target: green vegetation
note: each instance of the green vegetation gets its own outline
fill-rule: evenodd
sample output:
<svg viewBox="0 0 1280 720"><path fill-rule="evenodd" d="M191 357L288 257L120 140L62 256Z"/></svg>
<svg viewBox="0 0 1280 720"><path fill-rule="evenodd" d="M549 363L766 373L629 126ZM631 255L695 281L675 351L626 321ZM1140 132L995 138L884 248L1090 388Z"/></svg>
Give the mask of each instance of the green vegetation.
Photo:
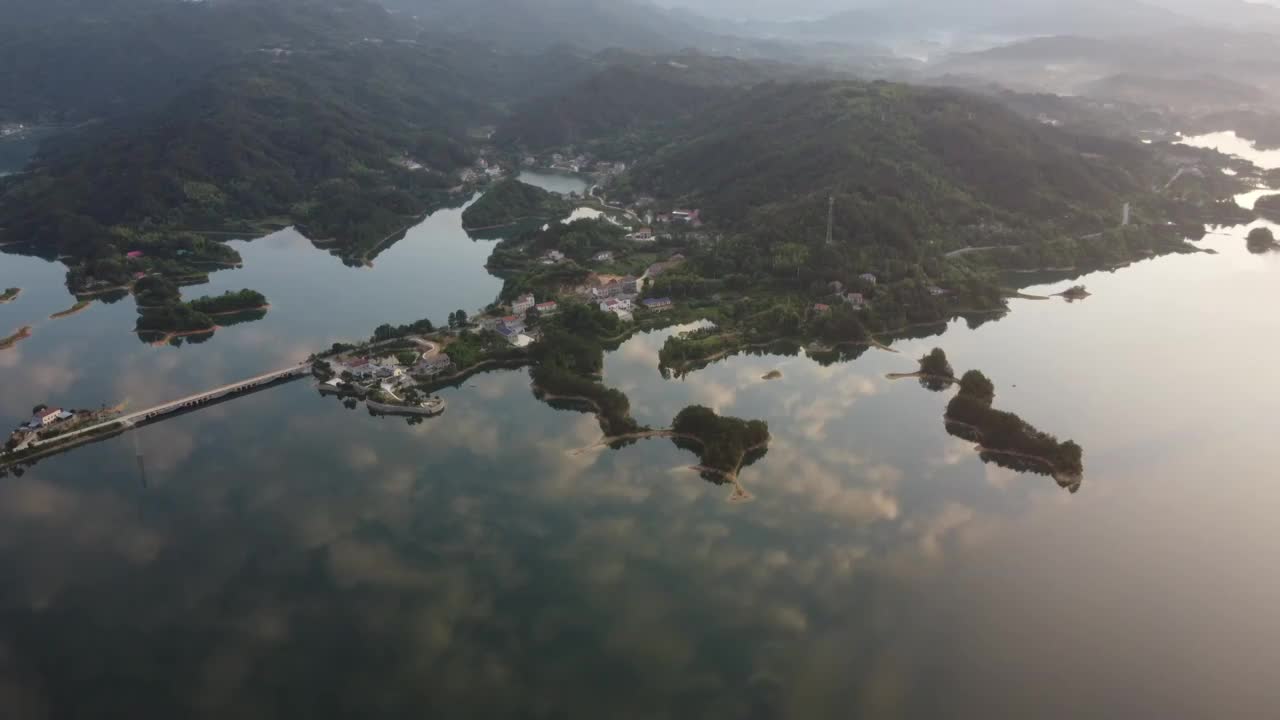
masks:
<svg viewBox="0 0 1280 720"><path fill-rule="evenodd" d="M0 304L8 303L17 298L21 291L20 288L12 287L4 290L4 292L0 294Z"/></svg>
<svg viewBox="0 0 1280 720"><path fill-rule="evenodd" d="M1274 222L1280 222L1280 194L1274 194L1261 197L1256 201L1255 208L1255 212L1265 218Z"/></svg>
<svg viewBox="0 0 1280 720"><path fill-rule="evenodd" d="M691 406L681 411L673 421L672 430L677 436L674 440L678 446L698 453L702 466L730 476L735 476L743 466L762 457L770 439L768 424L759 420L747 421L735 418L718 416L713 410L702 406Z"/></svg>
<svg viewBox="0 0 1280 720"><path fill-rule="evenodd" d="M603 219L580 219L570 223L553 223L545 229L533 230L499 243L494 249L487 263L490 272L506 280L501 297L508 300L528 292L542 295L559 293L562 288L580 285L585 282L590 274L591 258L600 251L609 250L621 253L629 248L623 229ZM554 264L544 264L541 259L552 250L562 252L567 260Z"/></svg>
<svg viewBox="0 0 1280 720"><path fill-rule="evenodd" d="M944 351L939 348L935 348L919 360L919 380L922 387L937 392L947 389L951 384L954 378L954 371Z"/></svg>
<svg viewBox="0 0 1280 720"><path fill-rule="evenodd" d="M464 330L444 351L459 371L473 367L486 360L497 359L509 359L512 348L500 335L487 331L476 333Z"/></svg>
<svg viewBox="0 0 1280 720"><path fill-rule="evenodd" d="M1249 251L1253 253L1263 253L1280 248L1273 233L1269 228L1260 227L1251 230L1247 237L1247 246Z"/></svg>
<svg viewBox="0 0 1280 720"><path fill-rule="evenodd" d="M970 371L961 382L961 390L949 403L946 413L948 431L957 436L980 443L984 450L1028 461L1032 464L1013 462L1015 469L1030 469L1049 473L1074 492L1078 490L1083 470L1083 449L1073 441L1060 442L1052 435L1039 431L1014 414L997 410L992 407L994 392L992 384L981 373Z"/></svg>
<svg viewBox="0 0 1280 720"><path fill-rule="evenodd" d="M923 374L931 375L943 378L954 378L954 371L944 351L939 348L935 348L919 359L919 372Z"/></svg>
<svg viewBox="0 0 1280 720"><path fill-rule="evenodd" d="M572 208L570 203L559 195L513 179L506 179L496 183L478 200L464 211L462 218L464 227L469 230L489 229L506 226L529 220L557 220L568 215Z"/></svg>
<svg viewBox="0 0 1280 720"><path fill-rule="evenodd" d="M430 319L422 319L413 323L397 326L386 324L377 327L370 342L384 342L406 337L411 335L426 334L434 332L436 328Z"/></svg>
<svg viewBox="0 0 1280 720"><path fill-rule="evenodd" d="M651 68L660 62L637 66L621 65L609 67L566 91L550 97L536 99L516 109L515 113L500 126L494 139L500 143L526 147L534 150L575 145L604 139L630 136L631 142L652 146L660 140L651 128L670 123L673 119L686 117L691 111L704 108L727 94L724 89L697 86L684 82L655 75Z"/></svg>
<svg viewBox="0 0 1280 720"><path fill-rule="evenodd" d="M188 303L192 310L212 316L262 309L268 304L265 296L258 292L246 289L236 292L228 291L221 296L211 297L202 297Z"/></svg>
<svg viewBox="0 0 1280 720"><path fill-rule="evenodd" d="M476 159L466 128L498 119L495 103L518 101L564 80L565 66L504 54L453 36L423 34L371 3L298 1L275 3L109 3L89 9L80 2L31 11L47 19L21 31L8 11L0 42L9 51L0 58L0 78L12 92L0 104L0 113L81 119L111 115L112 121L85 125L45 146L27 172L0 181L0 242L16 242L6 250L63 258L72 290L87 291L126 285L136 271L178 277L240 262L235 252L208 238L251 237L290 224L352 263L365 261L428 210L457 198L458 173Z"/></svg>
<svg viewBox="0 0 1280 720"><path fill-rule="evenodd" d="M598 331L608 332L610 324L594 314L605 315L594 308L574 306L556 322L547 323L542 340L533 347L534 366L530 373L539 396L558 407L586 406L595 412L605 435L610 437L640 432L643 428L630 416L630 402L624 393L605 387L598 379L603 366L603 336Z"/></svg>
<svg viewBox="0 0 1280 720"><path fill-rule="evenodd" d="M994 400L995 392L993 383L979 370L969 370L961 378L959 384L961 394L989 404Z"/></svg>
<svg viewBox="0 0 1280 720"><path fill-rule="evenodd" d="M217 324L206 314L194 310L190 305L182 303L171 303L151 308L140 308L135 327L136 332L149 338L155 334L186 333L215 330Z"/></svg>
<svg viewBox="0 0 1280 720"><path fill-rule="evenodd" d="M179 302L181 295L178 285L172 280L157 274L140 278L134 285L134 293L137 304L141 307L150 306L159 306Z"/></svg>
<svg viewBox="0 0 1280 720"><path fill-rule="evenodd" d="M182 302L178 286L171 280L162 276L152 275L138 280L134 287L139 313L135 329L144 341L151 341L170 334L198 333L204 331L212 332L217 326L213 317L219 316L223 326L258 320L265 316L266 298L258 292L246 289L213 297L202 297L189 302Z"/></svg>

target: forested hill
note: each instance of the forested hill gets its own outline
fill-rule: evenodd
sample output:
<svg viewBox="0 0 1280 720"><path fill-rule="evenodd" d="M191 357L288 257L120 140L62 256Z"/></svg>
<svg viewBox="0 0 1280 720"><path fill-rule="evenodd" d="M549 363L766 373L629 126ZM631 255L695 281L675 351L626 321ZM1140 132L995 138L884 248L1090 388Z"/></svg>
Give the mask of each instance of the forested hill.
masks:
<svg viewBox="0 0 1280 720"><path fill-rule="evenodd" d="M219 70L155 112L98 127L81 138L45 153L26 174L9 179L0 198L0 222L6 240L28 242L75 258L124 252L132 230L144 226L159 231L224 229L240 221L276 217L305 224L313 236L358 245L385 234L457 182L456 171L471 161L464 132L469 124L496 118L493 109L477 98L459 71L418 45L360 43L346 47L252 58ZM399 160L409 158L427 167L411 171Z"/></svg>
<svg viewBox="0 0 1280 720"><path fill-rule="evenodd" d="M684 118L726 97L726 88L700 86L673 80L627 66L619 65L608 68L560 94L531 101L521 106L500 125L494 140L502 144L537 149L582 143Z"/></svg>
<svg viewBox="0 0 1280 720"><path fill-rule="evenodd" d="M856 243L908 246L971 226L1029 227L1054 222L1065 231L1100 229L1117 217L1125 197L1146 190L1157 173L1157 161L1138 144L1075 137L1023 118L988 100L954 91L875 83L839 82L760 86L696 115L679 127L667 148L633 170L633 188L703 209L704 218L724 226L782 237L821 237L825 230L827 196L837 196L836 225L843 238Z"/></svg>
<svg viewBox="0 0 1280 720"><path fill-rule="evenodd" d="M590 60L601 67L600 71L560 92L520 104L500 126L494 140L504 145L517 145L534 150L581 143L676 123L725 100L741 89L769 81L795 81L838 77L832 71L786 63L713 56L691 51L657 56L613 50L594 55Z"/></svg>
<svg viewBox="0 0 1280 720"><path fill-rule="evenodd" d="M177 0L3 0L0 9L0 119L73 121L130 114L168 102L218 66L243 60L246 56L280 49L303 50L366 37L390 40L412 37L416 30L368 0L218 0L214 2L181 2Z"/></svg>

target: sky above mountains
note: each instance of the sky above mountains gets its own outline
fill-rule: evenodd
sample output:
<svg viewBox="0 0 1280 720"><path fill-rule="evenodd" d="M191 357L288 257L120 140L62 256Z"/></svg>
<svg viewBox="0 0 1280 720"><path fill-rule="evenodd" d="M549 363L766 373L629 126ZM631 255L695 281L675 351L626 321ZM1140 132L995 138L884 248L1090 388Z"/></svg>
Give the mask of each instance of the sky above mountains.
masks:
<svg viewBox="0 0 1280 720"><path fill-rule="evenodd" d="M1009 4L1003 0L979 0L967 2L959 0L891 0L655 0L661 5L668 7L680 7L705 14L724 18L779 21L817 18L852 10L920 5L948 6L954 9L964 8L980 12L984 9ZM1280 0L1253 0L1252 4L1245 0L1146 0L1146 2L1131 2L1195 16L1234 9L1246 4L1279 5ZM1016 4L1023 7L1036 5L1053 6L1064 9L1078 6L1083 9L1096 4L1093 0L1024 0ZM1117 0L1113 4L1129 4L1132 0Z"/></svg>

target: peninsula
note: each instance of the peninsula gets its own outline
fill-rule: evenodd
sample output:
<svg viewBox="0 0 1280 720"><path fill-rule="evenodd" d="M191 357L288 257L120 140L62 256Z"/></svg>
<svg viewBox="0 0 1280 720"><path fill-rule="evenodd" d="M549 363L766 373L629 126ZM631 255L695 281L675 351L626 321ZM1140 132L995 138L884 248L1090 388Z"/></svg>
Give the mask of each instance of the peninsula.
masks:
<svg viewBox="0 0 1280 720"><path fill-rule="evenodd" d="M464 229L470 232L503 228L526 222L556 220L567 216L573 206L558 194L527 184L515 179L503 179L492 185L483 196L464 211L462 217Z"/></svg>

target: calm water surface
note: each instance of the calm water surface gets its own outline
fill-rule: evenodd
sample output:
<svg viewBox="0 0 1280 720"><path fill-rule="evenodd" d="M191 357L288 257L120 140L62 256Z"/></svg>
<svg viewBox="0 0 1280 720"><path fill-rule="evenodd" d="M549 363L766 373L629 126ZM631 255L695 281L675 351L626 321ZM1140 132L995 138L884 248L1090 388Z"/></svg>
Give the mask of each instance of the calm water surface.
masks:
<svg viewBox="0 0 1280 720"><path fill-rule="evenodd" d="M664 381L656 366L665 332L634 338L606 359L606 382L630 394L639 421L662 426L691 402L770 423L775 444L741 479L756 501L742 505L686 469L695 458L660 440L612 452L575 453L600 436L590 416L555 411L533 399L526 372L491 373L447 392L448 414L417 426L344 409L300 381L46 461L0 486L0 711L14 717L379 718L463 717L596 718L1270 717L1279 699L1280 645L1276 466L1274 363L1280 343L1280 254L1249 255L1243 227L1217 230L1201 243L1220 254L1167 257L1082 279L1095 295L1083 303L1015 300L1010 316L974 329L956 322L943 337L907 342L826 368L804 357L735 357L682 380ZM0 307L0 328L34 323L36 335L0 357L1 416L17 420L37 401L74 405L155 398L285 364L334 339L368 334L373 326L485 305L499 288L480 268L491 247L461 234L457 210L438 213L366 269L349 269L289 231L239 246L246 264L193 293L254 286L273 300L266 321L224 329L205 345L155 349L132 338L133 301L96 306L70 320L41 319L70 304L58 265L0 255L0 284L27 288L19 302ZM997 383L997 405L1085 447L1086 480L1073 496L1048 479L987 466L941 426L947 395L884 379L938 344L958 370L980 368Z"/></svg>

